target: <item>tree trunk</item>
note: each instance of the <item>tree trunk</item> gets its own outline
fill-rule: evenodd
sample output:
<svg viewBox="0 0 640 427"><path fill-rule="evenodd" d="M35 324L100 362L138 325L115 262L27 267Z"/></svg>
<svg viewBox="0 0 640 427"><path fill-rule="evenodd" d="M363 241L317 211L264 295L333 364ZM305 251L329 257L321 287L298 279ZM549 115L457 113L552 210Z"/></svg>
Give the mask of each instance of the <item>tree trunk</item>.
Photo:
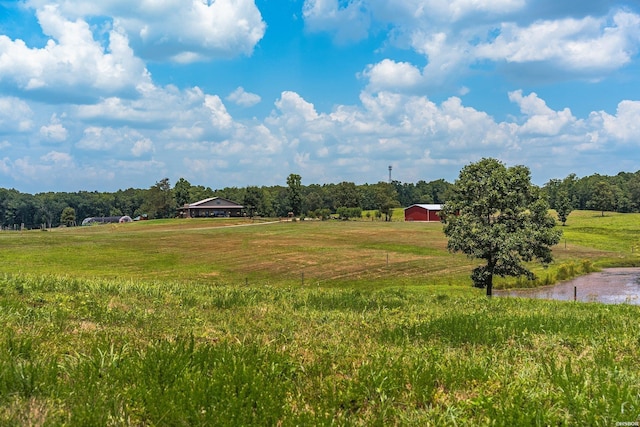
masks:
<svg viewBox="0 0 640 427"><path fill-rule="evenodd" d="M487 290L486 295L488 298L492 297L493 276L494 270L495 265L492 257L491 256L488 262L488 270L489 274L487 278L486 289Z"/></svg>

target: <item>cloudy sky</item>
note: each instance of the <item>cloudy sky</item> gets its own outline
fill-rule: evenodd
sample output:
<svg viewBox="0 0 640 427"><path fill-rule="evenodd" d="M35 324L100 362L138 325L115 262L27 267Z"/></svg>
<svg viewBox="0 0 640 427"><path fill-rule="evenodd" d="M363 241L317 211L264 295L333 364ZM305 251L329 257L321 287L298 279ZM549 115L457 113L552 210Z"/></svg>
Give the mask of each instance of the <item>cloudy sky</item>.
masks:
<svg viewBox="0 0 640 427"><path fill-rule="evenodd" d="M640 170L640 5L637 0L100 0L0 0L0 186L26 192L95 190L102 191L148 187L167 176L173 185L179 177L210 187L284 184L289 173L300 173L303 184L349 181L359 184L388 180L388 165L393 166L393 179L405 182L440 179L455 180L462 166L483 157L497 157L509 165L528 165L537 184L569 175L611 174Z"/></svg>

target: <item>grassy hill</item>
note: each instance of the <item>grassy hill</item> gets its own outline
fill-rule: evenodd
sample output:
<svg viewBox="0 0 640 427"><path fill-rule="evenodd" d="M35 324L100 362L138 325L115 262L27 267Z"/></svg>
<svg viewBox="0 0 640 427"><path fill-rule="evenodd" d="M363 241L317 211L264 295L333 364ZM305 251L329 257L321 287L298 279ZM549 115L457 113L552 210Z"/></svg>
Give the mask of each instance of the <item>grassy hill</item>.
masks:
<svg viewBox="0 0 640 427"><path fill-rule="evenodd" d="M640 416L640 340L640 307L482 297L482 291L470 287L469 273L475 263L463 256L448 254L440 224L362 221L311 221L255 224L247 220L172 220L43 231L0 232L0 425L439 425L605 425L634 421ZM536 269L542 280L553 281L572 268L577 275L583 266L638 265L637 244L640 239L640 215L575 212L569 217L562 242L553 250L557 261L548 270ZM505 280L503 287L519 284Z"/></svg>

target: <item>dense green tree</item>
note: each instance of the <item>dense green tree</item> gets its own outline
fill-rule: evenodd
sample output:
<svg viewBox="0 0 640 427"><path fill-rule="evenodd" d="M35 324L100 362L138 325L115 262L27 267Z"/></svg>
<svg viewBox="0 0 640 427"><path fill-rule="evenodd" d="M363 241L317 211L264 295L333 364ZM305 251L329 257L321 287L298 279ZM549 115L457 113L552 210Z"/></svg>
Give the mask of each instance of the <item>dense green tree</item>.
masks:
<svg viewBox="0 0 640 427"><path fill-rule="evenodd" d="M361 218L362 213L362 209L358 207L339 207L336 211L336 213L339 217L340 219L347 220L351 218Z"/></svg>
<svg viewBox="0 0 640 427"><path fill-rule="evenodd" d="M329 209L325 208L321 209L319 209L314 213L316 214L315 216L323 220L327 220L329 219L331 215L331 211Z"/></svg>
<svg viewBox="0 0 640 427"><path fill-rule="evenodd" d="M551 208L556 209L556 202L558 193L563 187L562 180L558 179L551 179L544 185L543 190L547 197L547 200ZM568 198L568 192L567 195Z"/></svg>
<svg viewBox="0 0 640 427"><path fill-rule="evenodd" d="M334 195L335 204L340 207L346 207L351 208L360 206L359 193L357 188L355 184L351 182L341 182L335 186Z"/></svg>
<svg viewBox="0 0 640 427"><path fill-rule="evenodd" d="M181 177L176 183L173 189L173 194L175 201L176 207L181 207L186 204L193 203L199 200L191 200L191 184L185 179Z"/></svg>
<svg viewBox="0 0 640 427"><path fill-rule="evenodd" d="M12 207L13 202L17 199L19 193L13 189L9 190L9 189L0 188L0 226L6 227L15 224L15 214Z"/></svg>
<svg viewBox="0 0 640 427"><path fill-rule="evenodd" d="M189 199L192 203L209 198L214 197L214 191L209 187L205 187L201 185L195 185L190 188L190 195Z"/></svg>
<svg viewBox="0 0 640 427"><path fill-rule="evenodd" d="M632 209L636 211L640 210L640 171L638 171L628 180L627 186L629 197L632 205Z"/></svg>
<svg viewBox="0 0 640 427"><path fill-rule="evenodd" d="M522 264L536 259L545 265L552 261L551 247L559 242L562 232L554 228L555 220L548 214L548 203L539 189L531 184L529 169L523 166L507 167L496 159L483 159L464 167L454 185L451 197L445 204L442 213L445 234L448 238L448 249L453 252L461 252L472 258L483 259L487 264L475 268L472 274L473 286L485 288L488 296L492 296L493 276L525 276L532 279L536 276Z"/></svg>
<svg viewBox="0 0 640 427"><path fill-rule="evenodd" d="M395 180L390 183L394 186L397 195L397 199L400 206L409 206L414 203L416 198L415 194L416 192L416 188L414 184L410 183L403 183Z"/></svg>
<svg viewBox="0 0 640 427"><path fill-rule="evenodd" d="M71 200L67 202L69 206L73 207L76 211L76 218L80 223L84 218L96 216L101 216L96 210L96 206L94 205L95 193L85 191L81 191L72 195Z"/></svg>
<svg viewBox="0 0 640 427"><path fill-rule="evenodd" d="M12 220L12 225L22 228L23 225L28 228L38 225L38 220L37 216L38 210L38 205L34 195L20 193L16 192L15 196L9 201L8 206Z"/></svg>
<svg viewBox="0 0 640 427"><path fill-rule="evenodd" d="M144 202L141 208L151 219L158 218L170 218L175 216L176 212L176 208L171 189L170 183L168 178L164 178L153 185L146 193Z"/></svg>
<svg viewBox="0 0 640 427"><path fill-rule="evenodd" d="M408 206L415 203L435 203L439 204L443 203L447 200L447 196L452 184L448 183L443 179L428 182L428 183L422 180L415 184L414 199L409 203L402 205L404 206Z"/></svg>
<svg viewBox="0 0 640 427"><path fill-rule="evenodd" d="M246 188L244 198L242 202L250 217L252 217L255 215L265 215L266 209L264 194L262 189L256 186L251 186Z"/></svg>
<svg viewBox="0 0 640 427"><path fill-rule="evenodd" d="M302 191L301 176L297 174L290 174L287 178L286 182L288 187L287 195L288 205L295 216L300 215L302 210Z"/></svg>
<svg viewBox="0 0 640 427"><path fill-rule="evenodd" d="M567 219L573 208L567 192L565 189L562 189L556 193L555 198L554 206L553 206L557 213L559 221L565 226Z"/></svg>
<svg viewBox="0 0 640 427"><path fill-rule="evenodd" d="M288 194L287 188L280 186L273 186L265 189L265 202L267 211L266 216L275 217L286 217L289 211Z"/></svg>
<svg viewBox="0 0 640 427"><path fill-rule="evenodd" d="M44 224L48 229L57 224L57 221L60 217L64 206L61 201L54 192L48 192L46 193L40 193L35 196L38 208L38 224Z"/></svg>
<svg viewBox="0 0 640 427"><path fill-rule="evenodd" d="M401 206L397 198L397 193L394 186L390 183L380 182L375 185L375 196L376 206L379 212L385 215L385 221L391 221L393 209Z"/></svg>
<svg viewBox="0 0 640 427"><path fill-rule="evenodd" d="M311 192L306 194L303 199L303 208L304 212L316 211L324 207L323 198L320 192L316 191Z"/></svg>
<svg viewBox="0 0 640 427"><path fill-rule="evenodd" d="M40 220L38 204L34 196L29 194L21 193L14 189L0 189L0 225L5 227L14 228L21 228L23 224L28 228L38 225Z"/></svg>
<svg viewBox="0 0 640 427"><path fill-rule="evenodd" d="M563 226L566 224L567 217L573 209L572 202L570 198L568 189L570 186L569 180L572 179L571 176L564 180L557 179L552 179L547 182L543 188L543 192L546 196L549 204L551 208L556 210L559 221L561 221Z"/></svg>
<svg viewBox="0 0 640 427"><path fill-rule="evenodd" d="M610 211L614 209L616 199L614 189L606 180L600 180L594 185L589 202L588 201L587 207L591 209L596 209L601 211L602 216L604 216L604 211Z"/></svg>
<svg viewBox="0 0 640 427"><path fill-rule="evenodd" d="M246 190L245 188L233 187L226 187L219 190L215 190L213 193L213 197L219 197L239 203L243 201L245 196Z"/></svg>
<svg viewBox="0 0 640 427"><path fill-rule="evenodd" d="M76 225L76 213L74 208L70 207L65 207L62 212L60 220L60 223L66 226L72 226Z"/></svg>
<svg viewBox="0 0 640 427"><path fill-rule="evenodd" d="M375 210L379 208L377 201L377 189L376 185L364 184L359 187L361 206L364 210Z"/></svg>
<svg viewBox="0 0 640 427"><path fill-rule="evenodd" d="M421 180L416 184L414 194L414 200L409 204L404 206L408 206L416 203L428 204L435 203L435 200L432 194L431 188L427 182Z"/></svg>
<svg viewBox="0 0 640 427"><path fill-rule="evenodd" d="M130 188L125 190L120 190L114 194L114 206L124 215L128 215L132 217L137 216L145 212L140 212L140 208L144 201L144 197L146 190Z"/></svg>

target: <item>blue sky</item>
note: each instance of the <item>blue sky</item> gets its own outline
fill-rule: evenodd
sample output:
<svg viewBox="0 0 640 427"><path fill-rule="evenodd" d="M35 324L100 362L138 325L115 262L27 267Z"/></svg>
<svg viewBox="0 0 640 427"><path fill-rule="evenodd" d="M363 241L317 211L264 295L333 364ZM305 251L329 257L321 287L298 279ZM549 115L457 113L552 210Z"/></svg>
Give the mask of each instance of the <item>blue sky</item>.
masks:
<svg viewBox="0 0 640 427"><path fill-rule="evenodd" d="M302 175L303 184L336 182L374 183L388 178L388 166L393 165L393 178L403 182L440 179L455 180L462 166L485 157L497 157L509 165L528 165L537 184L569 175L611 174L640 170L640 6L637 1L587 0L153 0L57 0L0 1L0 186L31 192L147 188L166 176L174 184L180 177L213 188L254 185L284 185L290 172Z"/></svg>

